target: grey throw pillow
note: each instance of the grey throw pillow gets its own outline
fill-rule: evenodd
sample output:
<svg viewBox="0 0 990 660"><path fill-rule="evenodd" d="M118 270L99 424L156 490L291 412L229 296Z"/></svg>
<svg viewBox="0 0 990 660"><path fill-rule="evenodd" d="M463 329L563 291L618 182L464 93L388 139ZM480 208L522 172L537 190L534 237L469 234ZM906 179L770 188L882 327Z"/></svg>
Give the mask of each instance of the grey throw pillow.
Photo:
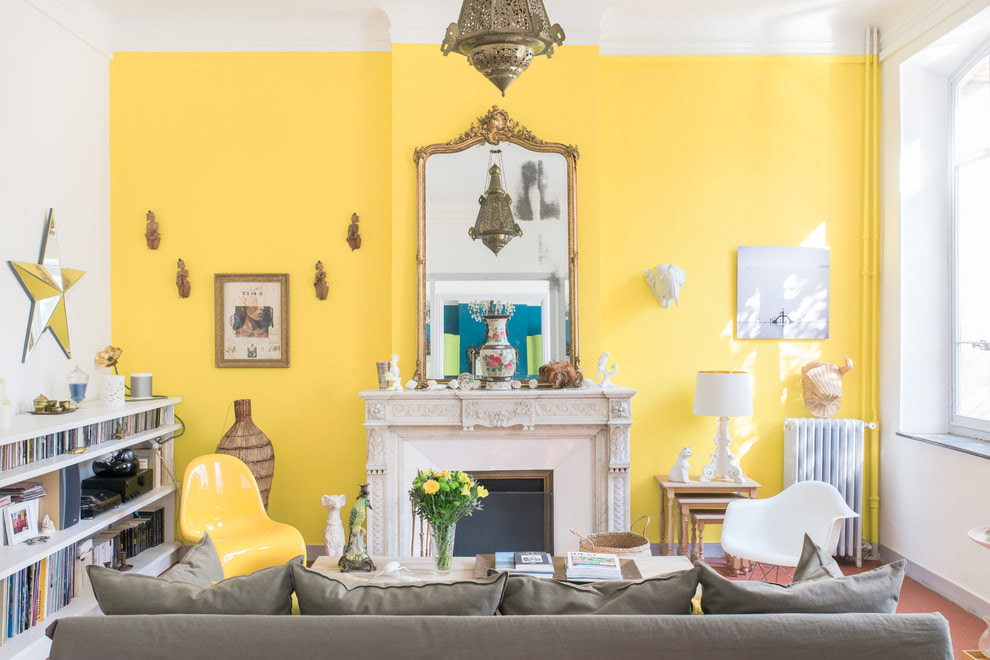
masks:
<svg viewBox="0 0 990 660"><path fill-rule="evenodd" d="M493 616L505 591L506 574L500 574L475 580L413 584L383 585L366 583L354 584L330 577L302 566L293 564L291 571L300 611L304 615L439 615L456 616L460 615Z"/></svg>
<svg viewBox="0 0 990 660"><path fill-rule="evenodd" d="M292 580L288 566L300 564L303 558L299 556L284 565L265 568L248 575L232 577L205 588L185 582L172 582L153 576L123 573L116 570L92 565L87 570L98 604L105 614L123 615L146 614L234 614L287 615L291 613Z"/></svg>
<svg viewBox="0 0 990 660"><path fill-rule="evenodd" d="M701 607L705 614L809 613L895 613L905 569L905 561L899 560L871 571L843 577L801 582L786 586L761 582L728 580L702 561L695 563L701 570L700 579L702 587Z"/></svg>
<svg viewBox="0 0 990 660"><path fill-rule="evenodd" d="M630 615L691 614L693 600L699 581L699 568L637 581L611 581L577 584L522 575L510 575L500 610L505 615L591 614L614 615Z"/></svg>
<svg viewBox="0 0 990 660"><path fill-rule="evenodd" d="M161 579L171 582L184 582L205 588L223 580L224 578L223 568L210 536L207 532L201 540L191 547L179 562L162 575Z"/></svg>
<svg viewBox="0 0 990 660"><path fill-rule="evenodd" d="M843 573L832 556L825 552L805 533L802 553L794 572L793 583L831 578L843 578Z"/></svg>

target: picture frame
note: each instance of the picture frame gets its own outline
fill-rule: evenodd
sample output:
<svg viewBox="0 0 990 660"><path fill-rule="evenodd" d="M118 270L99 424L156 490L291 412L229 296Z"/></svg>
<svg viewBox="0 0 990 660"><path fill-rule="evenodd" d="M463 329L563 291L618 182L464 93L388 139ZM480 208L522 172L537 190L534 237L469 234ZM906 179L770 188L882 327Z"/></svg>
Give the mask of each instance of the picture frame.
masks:
<svg viewBox="0 0 990 660"><path fill-rule="evenodd" d="M737 288L736 339L821 340L829 338L830 266L830 249L825 247L775 246L739 246L737 254Z"/></svg>
<svg viewBox="0 0 990 660"><path fill-rule="evenodd" d="M39 535L39 524L38 520L39 508L39 502L37 498L23 502L13 503L3 508L2 512L8 545L13 545Z"/></svg>
<svg viewBox="0 0 990 660"><path fill-rule="evenodd" d="M271 368L290 367L289 338L289 275L285 273L269 274L214 274L215 309L215 366L219 368Z"/></svg>

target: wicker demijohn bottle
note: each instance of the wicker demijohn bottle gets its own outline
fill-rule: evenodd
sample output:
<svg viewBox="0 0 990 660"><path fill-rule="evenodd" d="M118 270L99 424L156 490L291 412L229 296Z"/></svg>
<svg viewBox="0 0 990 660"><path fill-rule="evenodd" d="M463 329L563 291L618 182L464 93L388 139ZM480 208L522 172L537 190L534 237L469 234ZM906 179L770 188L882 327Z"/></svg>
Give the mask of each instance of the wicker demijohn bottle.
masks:
<svg viewBox="0 0 990 660"><path fill-rule="evenodd" d="M250 469L257 483L265 509L267 512L275 460L273 446L269 439L251 420L251 399L241 399L234 402L235 412L235 422L222 438L217 448L217 453L231 455L243 461Z"/></svg>

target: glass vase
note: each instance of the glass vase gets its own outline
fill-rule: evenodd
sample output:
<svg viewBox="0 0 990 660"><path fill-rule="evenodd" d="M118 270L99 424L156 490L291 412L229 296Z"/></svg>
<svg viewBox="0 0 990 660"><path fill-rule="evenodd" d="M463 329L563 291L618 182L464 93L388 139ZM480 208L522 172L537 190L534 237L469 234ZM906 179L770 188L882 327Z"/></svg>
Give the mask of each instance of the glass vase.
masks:
<svg viewBox="0 0 990 660"><path fill-rule="evenodd" d="M456 528L456 523L435 523L431 522L430 525L433 543L433 553L435 569L438 575L448 575L450 570L450 565L454 550L454 540Z"/></svg>
<svg viewBox="0 0 990 660"><path fill-rule="evenodd" d="M516 373L516 350L508 343L507 329L508 315L491 315L483 317L487 327L486 342L479 351L482 364L482 370L486 390L511 389L512 376Z"/></svg>

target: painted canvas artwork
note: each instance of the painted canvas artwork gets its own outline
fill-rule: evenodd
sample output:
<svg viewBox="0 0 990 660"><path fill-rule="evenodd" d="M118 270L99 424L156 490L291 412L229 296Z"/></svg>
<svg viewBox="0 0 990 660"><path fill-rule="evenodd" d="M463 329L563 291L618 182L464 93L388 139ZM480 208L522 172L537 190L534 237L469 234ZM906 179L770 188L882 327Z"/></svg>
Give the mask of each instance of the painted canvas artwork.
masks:
<svg viewBox="0 0 990 660"><path fill-rule="evenodd" d="M742 246L738 248L736 337L742 339L826 339L829 335L829 248L754 246Z"/></svg>

